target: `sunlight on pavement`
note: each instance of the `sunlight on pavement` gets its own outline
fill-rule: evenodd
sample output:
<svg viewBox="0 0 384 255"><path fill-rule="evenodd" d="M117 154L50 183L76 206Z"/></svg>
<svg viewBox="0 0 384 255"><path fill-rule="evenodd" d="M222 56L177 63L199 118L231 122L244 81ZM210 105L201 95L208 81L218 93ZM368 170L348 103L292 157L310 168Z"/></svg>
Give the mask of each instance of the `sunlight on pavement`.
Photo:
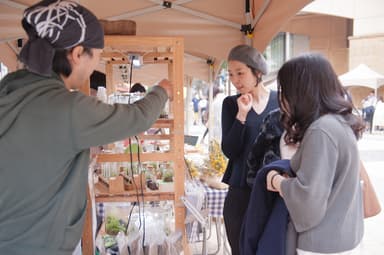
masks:
<svg viewBox="0 0 384 255"><path fill-rule="evenodd" d="M362 159L375 189L382 206L384 206L384 139L384 135L373 134L371 135L364 135L363 139L359 141L359 147L361 159ZM365 232L362 247L362 255L384 255L384 215L383 211L378 215L371 218L365 219Z"/></svg>

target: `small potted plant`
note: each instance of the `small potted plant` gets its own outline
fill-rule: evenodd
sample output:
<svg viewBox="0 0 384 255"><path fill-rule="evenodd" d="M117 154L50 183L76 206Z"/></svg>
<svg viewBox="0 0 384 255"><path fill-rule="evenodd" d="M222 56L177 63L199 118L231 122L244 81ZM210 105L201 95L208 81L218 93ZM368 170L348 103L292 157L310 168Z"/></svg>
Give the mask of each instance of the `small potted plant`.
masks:
<svg viewBox="0 0 384 255"><path fill-rule="evenodd" d="M163 170L162 179L159 183L159 190L165 192L170 192L174 190L174 184L173 179L174 175L172 170L168 169Z"/></svg>
<svg viewBox="0 0 384 255"><path fill-rule="evenodd" d="M106 233L113 236L117 235L120 231L125 232L126 223L124 223L121 219L120 221L117 217L113 216L109 215L111 216L107 216L106 221L105 230L106 228Z"/></svg>

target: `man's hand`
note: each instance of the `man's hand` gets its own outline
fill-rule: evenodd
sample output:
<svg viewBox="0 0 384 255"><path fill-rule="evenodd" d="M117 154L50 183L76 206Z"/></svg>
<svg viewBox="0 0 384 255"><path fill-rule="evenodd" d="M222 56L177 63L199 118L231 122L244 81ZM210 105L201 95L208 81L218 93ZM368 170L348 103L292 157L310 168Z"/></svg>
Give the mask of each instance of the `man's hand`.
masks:
<svg viewBox="0 0 384 255"><path fill-rule="evenodd" d="M169 98L171 101L173 98L173 85L168 79L164 79L159 82L158 86L162 87L166 91Z"/></svg>

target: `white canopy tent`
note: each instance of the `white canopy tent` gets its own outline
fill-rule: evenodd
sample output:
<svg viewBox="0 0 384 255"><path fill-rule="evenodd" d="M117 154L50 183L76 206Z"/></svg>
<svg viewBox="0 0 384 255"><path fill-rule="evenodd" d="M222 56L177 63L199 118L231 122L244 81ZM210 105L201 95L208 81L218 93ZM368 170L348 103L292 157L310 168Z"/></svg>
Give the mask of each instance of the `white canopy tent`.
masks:
<svg viewBox="0 0 384 255"><path fill-rule="evenodd" d="M347 87L352 86L361 86L371 88L376 92L379 87L384 85L384 75L382 75L374 71L364 64L361 64L355 68L344 74L339 76L339 79L343 86Z"/></svg>

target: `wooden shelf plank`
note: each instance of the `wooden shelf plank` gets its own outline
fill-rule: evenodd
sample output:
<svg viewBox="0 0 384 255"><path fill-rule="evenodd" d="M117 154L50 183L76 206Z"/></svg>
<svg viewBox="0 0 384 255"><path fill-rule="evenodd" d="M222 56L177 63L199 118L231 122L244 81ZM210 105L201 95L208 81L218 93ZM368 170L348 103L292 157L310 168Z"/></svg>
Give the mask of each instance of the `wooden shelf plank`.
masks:
<svg viewBox="0 0 384 255"><path fill-rule="evenodd" d="M175 42L183 41L183 38L179 37L171 37L161 36L157 37L145 36L136 36L116 35L105 35L105 43L106 47L110 47L112 48L117 47L121 47L128 50L132 47L136 52L140 51L140 47L172 47L177 43Z"/></svg>
<svg viewBox="0 0 384 255"><path fill-rule="evenodd" d="M154 161L173 161L175 156L175 154L171 152L158 152L156 153L140 153L140 160L141 162ZM97 158L97 162L99 163L106 162L130 162L131 160L129 152L124 154L99 154ZM138 157L137 153L132 153L132 160L137 163Z"/></svg>
<svg viewBox="0 0 384 255"><path fill-rule="evenodd" d="M174 200L175 196L174 192L164 192L157 190L152 190L146 189L142 191L140 190L131 190L125 191L121 193L113 194L109 193L108 188L99 182L94 185L95 191L95 201L98 202L133 202L137 201L137 197L138 195L141 201L142 197L145 201L153 201Z"/></svg>
<svg viewBox="0 0 384 255"><path fill-rule="evenodd" d="M137 201L137 197L136 193L132 192L128 193L118 194L111 195L103 194L96 195L95 200L97 202L135 202ZM158 192L146 192L142 195L139 194L140 202L143 196L144 200L145 201L159 201L170 200L174 200L175 198L174 192L160 192L156 191Z"/></svg>
<svg viewBox="0 0 384 255"><path fill-rule="evenodd" d="M165 119L165 118L163 119L158 119L154 124L152 127L155 128L172 128L174 125L174 119L169 119L171 118Z"/></svg>
<svg viewBox="0 0 384 255"><path fill-rule="evenodd" d="M140 138L147 140L171 140L169 139L173 138L173 135L161 134L156 135L152 135L144 134L145 135L141 135Z"/></svg>

